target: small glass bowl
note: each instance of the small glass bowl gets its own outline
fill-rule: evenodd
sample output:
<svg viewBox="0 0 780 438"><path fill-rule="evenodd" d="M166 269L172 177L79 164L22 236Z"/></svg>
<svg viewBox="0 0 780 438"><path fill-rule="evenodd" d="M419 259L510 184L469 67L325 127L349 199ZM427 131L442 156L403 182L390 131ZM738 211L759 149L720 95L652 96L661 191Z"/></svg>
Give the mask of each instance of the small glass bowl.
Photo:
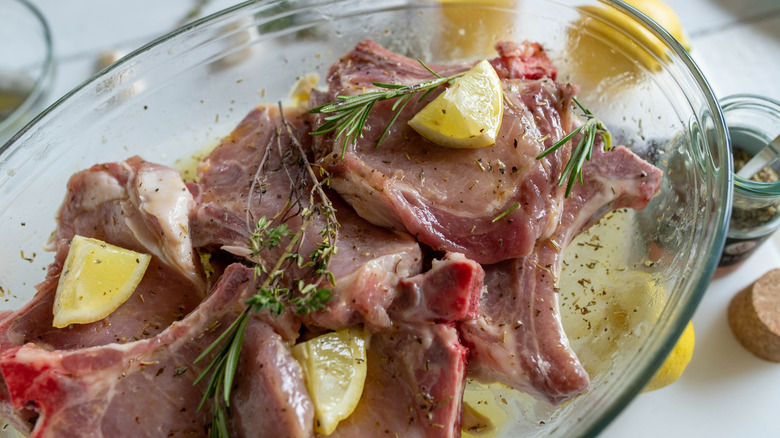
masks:
<svg viewBox="0 0 780 438"><path fill-rule="evenodd" d="M53 47L50 29L41 13L26 0L0 0L0 146L8 140L43 109L54 76Z"/></svg>

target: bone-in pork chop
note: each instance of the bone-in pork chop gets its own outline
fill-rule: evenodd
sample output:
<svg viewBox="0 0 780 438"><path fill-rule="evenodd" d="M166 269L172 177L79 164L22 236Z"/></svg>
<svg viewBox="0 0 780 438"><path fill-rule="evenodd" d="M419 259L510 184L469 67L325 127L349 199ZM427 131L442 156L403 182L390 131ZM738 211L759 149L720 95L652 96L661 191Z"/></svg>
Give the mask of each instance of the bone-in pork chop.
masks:
<svg viewBox="0 0 780 438"><path fill-rule="evenodd" d="M295 157L295 147L291 142L291 135L284 128L278 106L262 105L250 112L238 126L199 166L200 185L190 185L196 196L197 206L191 215L193 239L196 246L227 250L239 256L248 256L250 226L262 217L274 218L280 211L282 219L276 219L274 225L285 222L292 231L300 228L301 219L296 210L287 204L291 198L300 199L302 207L315 209L308 201L312 185L304 169L292 164ZM326 309L308 315L309 321L326 328L339 329L363 322L374 330L391 325L386 310L394 298L395 286L400 279L419 273L422 266L422 257L418 243L406 233L384 229L362 219L332 191L327 191L340 224L337 251L329 266L335 280ZM307 134L306 118L298 111L288 110L285 115L305 152L309 152L311 138ZM314 249L325 221L316 214L307 229L299 254L308 254ZM278 256L278 252L267 251L263 254L269 264ZM303 269L289 275L307 279L311 274ZM315 196L315 205L322 202Z"/></svg>
<svg viewBox="0 0 780 438"><path fill-rule="evenodd" d="M585 391L589 383L588 375L571 349L561 323L556 288L563 258L563 250L576 235L612 209L625 208L642 209L660 188L661 171L620 146L612 152L594 151L593 160L586 164L584 185L577 184L566 202L559 226L550 238L538 242L533 252L525 257L485 266L485 282L487 289L480 302L480 316L473 320L460 324L464 342L470 347L469 376L489 382L498 381L557 405Z"/></svg>
<svg viewBox="0 0 780 438"><path fill-rule="evenodd" d="M537 240L549 237L555 229L563 208L564 190L556 183L572 150L567 146L539 161L535 157L570 131L577 121L572 113L572 99L577 87L554 82L551 78L533 79L506 77L501 80L505 98L503 121L495 145L475 149L454 149L442 147L426 140L405 123L437 94L421 102L413 98L377 148L376 141L393 116L393 100L377 102L367 119L365 131L355 144L350 143L342 156L342 140L335 141L332 134L316 136L314 146L320 162L332 175L333 187L364 218L376 224L409 232L422 242L438 250L456 252L481 263L493 263L530 254ZM364 41L330 68L328 93L312 93L311 106L335 100L337 96L357 94L378 89L371 83L377 80L399 84L413 84L432 75L416 61L385 50L373 41ZM493 61L493 65L503 65L502 72L523 74L513 63L521 63L523 51L511 52L504 43L501 57ZM462 70L463 66L437 68L441 74ZM507 221L494 221L495 217L512 208ZM314 115L312 120L319 125L322 115Z"/></svg>
<svg viewBox="0 0 780 438"><path fill-rule="evenodd" d="M123 162L98 165L74 175L69 182L67 195L58 215L57 229L49 245L57 251L54 261L48 270L46 279L35 287L39 291L32 301L0 323L0 349L33 341L44 348L68 349L122 342L154 336L195 308L205 295L205 281L190 242L188 231L188 213L193 201L177 171L133 157ZM60 273L68 253L71 238L76 234L96 238L121 247L152 254L152 260L142 280L130 298L115 311L100 321L88 324L77 324L59 330L52 326L52 307Z"/></svg>
<svg viewBox="0 0 780 438"><path fill-rule="evenodd" d="M192 313L153 338L124 344L114 344L68 351L48 351L31 344L4 351L0 357L0 366L15 410L33 412L39 416L30 436L38 438L63 436L106 437L168 436L172 437L205 436L211 421L211 401L207 402L200 412L197 408L206 385L205 380L194 386L193 382L208 362L193 364L194 360L220 333L213 328L229 325L242 309L248 283L244 266L234 265L227 269L207 299ZM233 412L233 421L238 432L248 425L257 430L270 431L278 436L305 437L311 435L313 407L304 384L302 370L280 338L261 321L252 318L247 333L247 346L243 351L236 384L243 389L233 396L238 409ZM252 409L244 408L248 402L254 403Z"/></svg>
<svg viewBox="0 0 780 438"><path fill-rule="evenodd" d="M367 359L368 371L361 401L353 414L341 423L332 436L340 438L347 437L384 436L449 438L460 436L462 396L465 387L467 350L459 340L456 322L471 317L482 290L483 269L475 262L467 259L460 254L446 254L442 260L436 261L430 271L401 281L398 298L390 310L393 326L372 336Z"/></svg>

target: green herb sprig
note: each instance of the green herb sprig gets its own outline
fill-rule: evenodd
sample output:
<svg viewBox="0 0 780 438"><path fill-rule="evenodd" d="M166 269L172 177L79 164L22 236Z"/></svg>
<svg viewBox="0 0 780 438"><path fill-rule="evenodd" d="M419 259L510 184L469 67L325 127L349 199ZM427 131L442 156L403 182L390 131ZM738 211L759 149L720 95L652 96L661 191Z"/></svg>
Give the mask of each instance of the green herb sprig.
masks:
<svg viewBox="0 0 780 438"><path fill-rule="evenodd" d="M568 198L576 180L582 185L583 183L582 170L585 161L591 159L597 133L601 135L604 150L608 151L612 149L612 141L610 132L602 121L597 118L574 97L573 100L579 108L583 111L586 122L573 130L535 158L538 160L550 154L565 144L582 131L582 135L577 144L573 149L572 154L559 179L558 186L562 186L568 175L568 180L566 188L565 197Z"/></svg>
<svg viewBox="0 0 780 438"><path fill-rule="evenodd" d="M382 132L374 146L378 146L385 139L390 129L412 97L418 93L425 92L417 102L424 100L437 88L445 84L450 84L456 79L464 75L466 71L444 77L436 73L422 61L418 59L419 63L432 74L436 77L413 85L404 85L373 82L374 86L387 89L384 91L374 91L352 96L337 96L338 100L310 109L310 113L332 114L324 117L324 122L313 131L310 135L320 135L336 131L336 140L343 135L342 152L343 156L350 141L354 144L362 134L369 114L377 102L398 98L392 107L393 116Z"/></svg>
<svg viewBox="0 0 780 438"><path fill-rule="evenodd" d="M330 292L326 285L334 286L335 280L329 268L332 257L337 253L338 225L336 212L321 185L329 183L329 176L322 170L322 182L317 176L293 130L292 126L286 119L280 103L281 123L275 135L284 168L290 178L292 194L285 207L274 218L278 219L298 215L302 224L295 230L289 229L287 223L271 226L274 220L263 215L249 232L249 253L254 262L254 278L264 278L256 293L245 302L247 306L237 318L194 362L198 363L216 351L210 362L194 381L194 386L210 375L207 388L202 397L198 409L202 409L207 400L213 398L211 437L229 437L229 418L230 396L237 369L247 323L251 313L257 313L267 309L272 315L279 316L287 309L299 314L306 314L324 308L330 297ZM320 240L306 257L300 253L306 229L313 219L315 212L324 218L325 224L319 234ZM301 174L288 168L296 165L301 166L312 187L307 196L301 196L302 183L292 176ZM268 266L262 256L286 241L286 245L272 266ZM287 278L293 267L310 270L311 274L308 278ZM268 147L255 177L256 181L268 163ZM285 132L289 135L291 148L285 148L280 142ZM253 184L250 188L250 201L255 188ZM293 154L280 153L292 148ZM320 203L315 203L315 198L319 198Z"/></svg>
<svg viewBox="0 0 780 438"><path fill-rule="evenodd" d="M207 388L202 397L197 410L200 411L208 399L213 398L211 438L229 437L228 418L229 399L235 376L242 344L249 315L248 307L193 363L197 363L206 357L225 341L224 346L219 349L208 365L192 383L196 385L211 373Z"/></svg>
<svg viewBox="0 0 780 438"><path fill-rule="evenodd" d="M404 108L415 94L425 91L418 101L423 100L439 86L449 84L467 72L463 72L444 77L435 72L422 61L418 59L419 63L436 78L411 85L390 84L375 82L374 86L387 89L384 91L374 91L351 96L338 96L337 100L309 109L310 113L331 114L324 118L324 122L309 134L319 136L336 130L336 139L343 136L341 156L343 157L350 142L355 143L362 136L368 116L376 103L380 101L398 98L392 107L394 114L375 143L377 147L384 139ZM570 194L576 180L583 184L582 169L585 161L591 159L597 133L601 135L605 152L612 149L611 135L604 123L596 117L575 98L572 99L582 111L585 122L536 157L537 161L558 149L581 132L583 133L576 146L558 182L560 187L568 177L565 195L566 199ZM495 221L506 215L502 213Z"/></svg>
<svg viewBox="0 0 780 438"><path fill-rule="evenodd" d="M515 202L515 203L511 205L511 206L494 218L490 223L494 223L505 217L520 206L520 202Z"/></svg>

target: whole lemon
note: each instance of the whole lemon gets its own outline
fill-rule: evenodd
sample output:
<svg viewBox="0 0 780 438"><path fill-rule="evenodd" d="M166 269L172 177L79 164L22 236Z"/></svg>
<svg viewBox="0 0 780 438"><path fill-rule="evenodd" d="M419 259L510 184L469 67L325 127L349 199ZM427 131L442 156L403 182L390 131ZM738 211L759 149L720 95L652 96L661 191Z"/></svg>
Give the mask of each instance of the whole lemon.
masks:
<svg viewBox="0 0 780 438"><path fill-rule="evenodd" d="M662 388L671 384L680 378L692 358L695 342L695 336L692 322L689 322L673 349L667 357L663 364L643 390L643 392L647 392Z"/></svg>
<svg viewBox="0 0 780 438"><path fill-rule="evenodd" d="M679 18L672 8L665 3L659 0L624 0L629 4L642 12L655 21L675 38L686 50L690 50L691 46L683 29Z"/></svg>
<svg viewBox="0 0 780 438"><path fill-rule="evenodd" d="M669 54L665 43L632 16L615 7L591 5L579 6L580 18L574 21L569 29L566 58L570 64L570 68L577 73L577 82L584 88L620 88L623 84L632 85L637 77L647 72L658 72L669 59ZM640 10L660 24L686 48L689 46L678 17L673 10L659 0L628 0L628 3Z"/></svg>
<svg viewBox="0 0 780 438"><path fill-rule="evenodd" d="M495 53L494 47L497 41L511 39L515 18L513 11L522 0L431 0L441 4L440 15L440 21L438 25L440 38L434 41L434 52L446 58L457 60L468 60L493 57Z"/></svg>

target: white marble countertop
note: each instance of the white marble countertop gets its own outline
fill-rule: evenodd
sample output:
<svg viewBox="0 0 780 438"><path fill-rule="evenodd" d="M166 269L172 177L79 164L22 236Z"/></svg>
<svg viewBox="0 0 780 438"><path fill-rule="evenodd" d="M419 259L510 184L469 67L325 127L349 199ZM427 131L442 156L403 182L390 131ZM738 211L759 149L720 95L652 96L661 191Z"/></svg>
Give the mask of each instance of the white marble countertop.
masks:
<svg viewBox="0 0 780 438"><path fill-rule="evenodd" d="M693 359L682 378L672 386L637 397L603 433L604 437L689 437L780 436L780 389L780 366L757 359L737 344L728 327L725 311L732 296L769 269L780 266L780 252L776 245L767 244L742 268L727 278L713 282L695 315L696 345ZM679 15L692 43L692 55L709 81L718 98L738 93L758 94L780 100L780 0L666 0ZM50 101L54 101L94 73L100 54L108 50L129 51L183 24L191 11L200 6L204 15L237 3L230 0L137 0L133 1L101 0L31 0L42 12L52 27L58 69Z"/></svg>

